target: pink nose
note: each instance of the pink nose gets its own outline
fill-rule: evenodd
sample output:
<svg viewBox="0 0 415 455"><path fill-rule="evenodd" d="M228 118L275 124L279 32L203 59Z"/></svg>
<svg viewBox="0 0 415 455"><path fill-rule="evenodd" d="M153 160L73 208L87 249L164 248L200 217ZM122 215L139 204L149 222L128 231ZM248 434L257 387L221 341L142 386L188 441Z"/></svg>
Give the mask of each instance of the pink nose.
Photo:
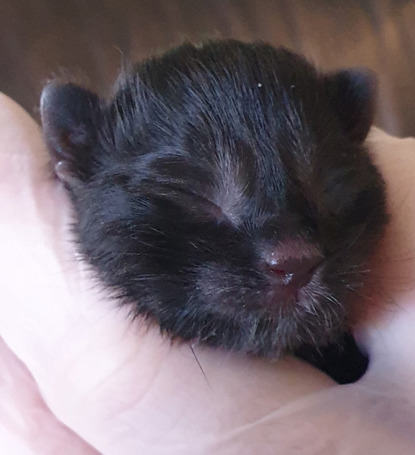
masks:
<svg viewBox="0 0 415 455"><path fill-rule="evenodd" d="M303 287L309 283L317 267L321 262L322 258L318 255L307 255L294 258L290 257L285 259L275 259L271 257L266 261L268 270L274 275L275 275L281 279L282 284L289 285L299 288Z"/></svg>

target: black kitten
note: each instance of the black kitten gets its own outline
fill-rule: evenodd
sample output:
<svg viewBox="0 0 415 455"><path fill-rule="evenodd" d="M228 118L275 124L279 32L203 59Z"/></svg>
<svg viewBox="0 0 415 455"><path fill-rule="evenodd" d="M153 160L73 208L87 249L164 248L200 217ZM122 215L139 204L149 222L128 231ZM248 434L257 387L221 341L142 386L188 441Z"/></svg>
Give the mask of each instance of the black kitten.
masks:
<svg viewBox="0 0 415 455"><path fill-rule="evenodd" d="M335 341L347 328L352 303L359 299L369 258L386 224L384 184L362 143L371 125L374 110L372 74L361 70L349 70L323 75L299 55L261 43L245 44L235 41L225 41L196 46L187 43L157 58L147 60L122 77L112 100L105 100L73 84L52 82L43 90L41 111L45 136L54 160L56 172L70 193L76 210L76 230L84 258L95 267L101 279L124 301L133 303L135 314L147 317L173 338L192 340L251 354L274 357L311 346L324 346Z"/></svg>

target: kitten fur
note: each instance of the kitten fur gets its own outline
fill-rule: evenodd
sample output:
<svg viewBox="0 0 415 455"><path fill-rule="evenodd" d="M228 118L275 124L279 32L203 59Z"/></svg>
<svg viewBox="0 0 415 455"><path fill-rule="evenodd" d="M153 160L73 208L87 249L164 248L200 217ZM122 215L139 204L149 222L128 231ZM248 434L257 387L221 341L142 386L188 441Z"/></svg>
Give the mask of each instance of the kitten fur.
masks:
<svg viewBox="0 0 415 455"><path fill-rule="evenodd" d="M370 71L354 69L325 74L295 53L259 42L251 44L234 41L215 41L199 45L185 44L141 63L119 78L113 98L105 99L72 83L52 81L43 89L41 110L44 133L58 177L64 182L74 204L75 230L84 259L95 269L100 279L125 303L132 305L133 313L156 323L168 336L251 354L276 358L307 346L322 347L334 342L348 327L351 308L365 283L367 264L387 221L384 184L363 143L373 121L375 81ZM305 279L292 284L290 280L298 275Z"/></svg>

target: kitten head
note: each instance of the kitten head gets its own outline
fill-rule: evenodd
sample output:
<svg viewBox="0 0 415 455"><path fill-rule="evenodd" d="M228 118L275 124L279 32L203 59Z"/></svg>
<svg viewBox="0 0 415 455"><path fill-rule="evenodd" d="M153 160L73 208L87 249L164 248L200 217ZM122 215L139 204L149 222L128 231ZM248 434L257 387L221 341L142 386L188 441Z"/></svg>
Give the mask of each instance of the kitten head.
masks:
<svg viewBox="0 0 415 455"><path fill-rule="evenodd" d="M52 82L43 90L41 111L45 136L55 163L56 172L69 190L76 211L76 230L84 258L94 266L104 283L116 290L121 299L134 305L134 312L156 322L169 336L262 355L277 356L306 344L323 345L333 340L347 323L350 306L364 282L364 267L386 223L383 181L362 144L372 123L374 82L372 74L361 70L348 70L323 75L301 56L263 44L243 44L232 40L196 46L187 44L143 63L120 78L114 97L107 101L75 85Z"/></svg>

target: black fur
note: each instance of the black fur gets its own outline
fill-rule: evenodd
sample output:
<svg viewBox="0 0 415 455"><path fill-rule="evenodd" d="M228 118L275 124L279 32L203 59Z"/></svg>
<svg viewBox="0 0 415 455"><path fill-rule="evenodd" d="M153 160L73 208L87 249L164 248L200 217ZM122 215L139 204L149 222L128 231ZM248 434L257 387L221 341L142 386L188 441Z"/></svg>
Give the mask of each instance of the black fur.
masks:
<svg viewBox="0 0 415 455"><path fill-rule="evenodd" d="M277 49L262 43L244 44L234 40L197 45L185 44L161 56L145 61L120 78L114 97L107 101L73 84L52 82L44 89L41 109L44 132L59 175L69 190L76 212L76 230L85 259L94 266L100 277L123 301L132 303L135 314L147 317L172 337L263 356L277 357L305 346L324 346L334 341L348 326L350 309L364 283L366 264L386 224L384 184L362 143L372 123L374 100L374 78L368 71L348 70L330 74L320 73L303 58L285 49ZM290 259L318 258L309 284L287 293L285 281L269 264L271 255L284 268Z"/></svg>

